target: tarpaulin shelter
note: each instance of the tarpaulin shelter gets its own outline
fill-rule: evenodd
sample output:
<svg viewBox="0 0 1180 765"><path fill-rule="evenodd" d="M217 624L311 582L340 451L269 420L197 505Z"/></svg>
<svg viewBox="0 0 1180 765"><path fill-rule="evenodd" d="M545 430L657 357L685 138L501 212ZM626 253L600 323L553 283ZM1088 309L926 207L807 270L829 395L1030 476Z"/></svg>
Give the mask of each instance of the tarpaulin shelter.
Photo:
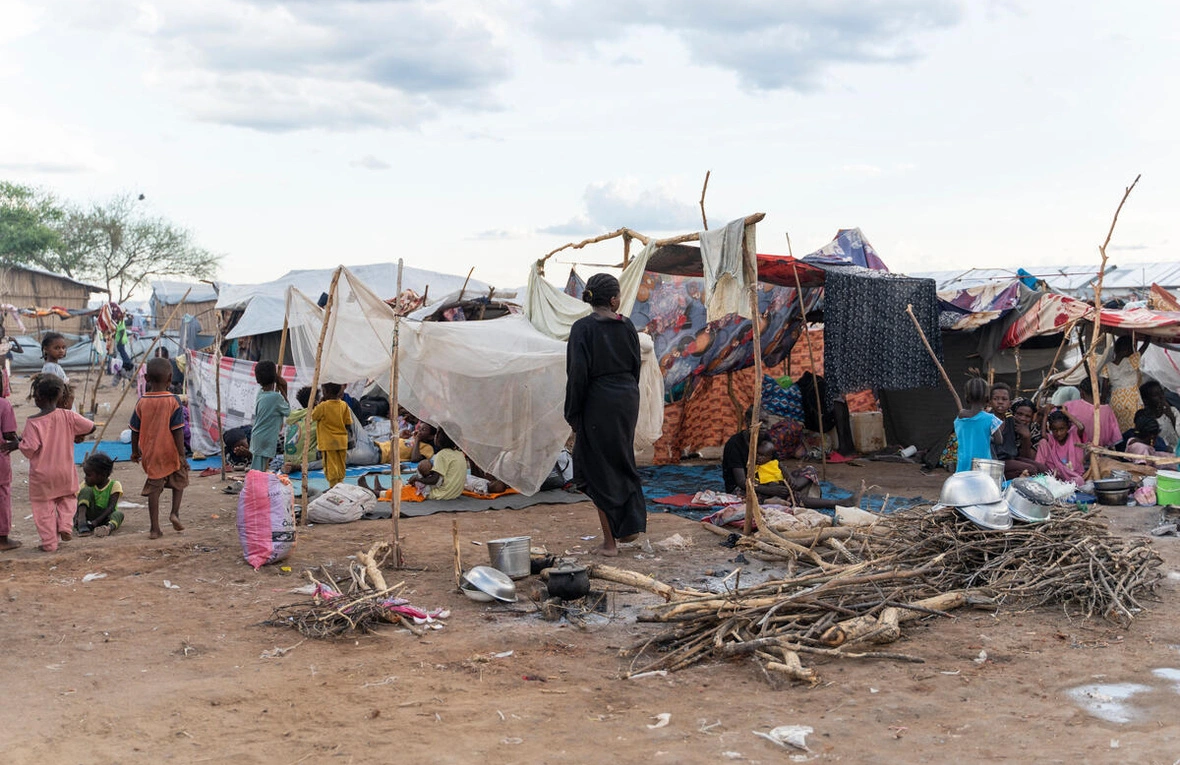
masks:
<svg viewBox="0 0 1180 765"><path fill-rule="evenodd" d="M538 332L522 315L510 315L485 321L437 322L400 321L398 361L399 403L422 418L442 428L475 463L523 493L534 494L549 473L570 432L563 416L565 381L565 343ZM340 267L319 361L320 381L347 383L363 379L385 384L390 375L395 311L348 268ZM286 303L291 349L298 370L314 369L317 346L325 312L307 297L291 289ZM641 387L641 411L652 412L652 406L642 401L654 399L657 414L662 396L658 375L648 372ZM659 433L659 422L642 418L637 433L653 440ZM644 360L646 368L654 368L654 358L648 354Z"/></svg>

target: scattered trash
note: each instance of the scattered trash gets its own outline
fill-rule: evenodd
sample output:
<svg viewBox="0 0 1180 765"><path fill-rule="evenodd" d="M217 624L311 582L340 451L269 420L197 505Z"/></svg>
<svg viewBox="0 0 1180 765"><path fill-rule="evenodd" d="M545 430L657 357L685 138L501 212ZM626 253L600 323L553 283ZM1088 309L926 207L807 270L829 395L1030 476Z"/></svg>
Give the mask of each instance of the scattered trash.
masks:
<svg viewBox="0 0 1180 765"><path fill-rule="evenodd" d="M961 674L961 670L954 670L952 671L941 671L940 674L945 675L956 676Z"/></svg>
<svg viewBox="0 0 1180 765"><path fill-rule="evenodd" d="M765 733L757 731L751 731L756 735L771 741L784 748L789 747L809 752L811 751L806 744L806 736L815 731L811 726L790 725L776 727Z"/></svg>
<svg viewBox="0 0 1180 765"><path fill-rule="evenodd" d="M534 675L523 675L522 679L526 681L531 681L545 683L546 679L542 677Z"/></svg>
<svg viewBox="0 0 1180 765"><path fill-rule="evenodd" d="M1119 739L1110 739L1110 749L1116 749L1120 747L1120 743Z"/></svg>
<svg viewBox="0 0 1180 765"><path fill-rule="evenodd" d="M1154 536L1176 536L1180 535L1178 531L1178 524L1174 522L1163 524L1154 528L1149 533Z"/></svg>
<svg viewBox="0 0 1180 765"><path fill-rule="evenodd" d="M657 715L653 718L657 721L653 724L648 724L647 729L657 729L662 728L668 725L671 717L671 713L664 712Z"/></svg>
<svg viewBox="0 0 1180 765"><path fill-rule="evenodd" d="M596 535L585 535L587 536L583 536L579 537L580 540L585 541L590 541L596 539Z"/></svg>
<svg viewBox="0 0 1180 765"><path fill-rule="evenodd" d="M708 723L707 718L698 720L699 725L698 732L706 734L711 734L713 728L719 727L723 724L719 719L713 723Z"/></svg>
<svg viewBox="0 0 1180 765"><path fill-rule="evenodd" d="M397 681L397 677L394 676L390 676L380 681L363 683L361 687L363 688L381 686L387 685Z"/></svg>
<svg viewBox="0 0 1180 765"><path fill-rule="evenodd" d="M879 693L879 689L878 688L870 687L869 690L871 694L875 694Z"/></svg>
<svg viewBox="0 0 1180 765"><path fill-rule="evenodd" d="M280 566L280 571L284 573L291 573L292 571L292 567L288 566Z"/></svg>
<svg viewBox="0 0 1180 765"><path fill-rule="evenodd" d="M659 541L655 542L654 546L663 550L684 550L694 545L693 539L682 536L680 533L676 533L671 536Z"/></svg>
<svg viewBox="0 0 1180 765"><path fill-rule="evenodd" d="M732 751L725 751L721 753L721 756L727 759L735 760L744 759L744 756L740 752Z"/></svg>
<svg viewBox="0 0 1180 765"><path fill-rule="evenodd" d="M720 546L731 549L737 546L738 540L742 538L742 535L735 533L730 533L726 539L718 543Z"/></svg>
<svg viewBox="0 0 1180 765"><path fill-rule="evenodd" d="M973 661L976 665L981 665L987 661L988 657L986 650L981 650L979 654Z"/></svg>
<svg viewBox="0 0 1180 765"><path fill-rule="evenodd" d="M292 646L286 648L280 647L276 647L268 651L263 651L260 655L260 659L281 658L301 645L305 641L300 641L300 642Z"/></svg>
<svg viewBox="0 0 1180 765"><path fill-rule="evenodd" d="M523 739L518 737L510 737L502 739L501 743L507 745L518 745L523 743Z"/></svg>
<svg viewBox="0 0 1180 765"><path fill-rule="evenodd" d="M506 651L492 654L492 658L498 659L510 657L514 655L514 650L510 650Z"/></svg>
<svg viewBox="0 0 1180 765"><path fill-rule="evenodd" d="M165 579L163 582L164 587L168 589L172 589L176 590L180 589L180 586L174 584L169 580Z"/></svg>
<svg viewBox="0 0 1180 765"><path fill-rule="evenodd" d="M88 573L82 578L82 582L85 583L97 580L106 578L108 574L104 573Z"/></svg>
<svg viewBox="0 0 1180 765"><path fill-rule="evenodd" d="M666 677L669 672L666 670L653 670L655 671L644 672L628 676L628 679L635 680L643 678L655 676Z"/></svg>
<svg viewBox="0 0 1180 765"><path fill-rule="evenodd" d="M288 590L288 592L293 594L312 595L316 594L317 584L308 584Z"/></svg>

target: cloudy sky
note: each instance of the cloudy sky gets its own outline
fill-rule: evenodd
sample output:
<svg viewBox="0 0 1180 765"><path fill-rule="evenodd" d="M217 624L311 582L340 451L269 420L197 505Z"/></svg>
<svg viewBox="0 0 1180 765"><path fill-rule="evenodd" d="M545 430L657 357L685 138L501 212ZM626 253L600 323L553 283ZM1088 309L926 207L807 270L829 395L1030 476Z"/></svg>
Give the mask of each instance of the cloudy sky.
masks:
<svg viewBox="0 0 1180 765"><path fill-rule="evenodd" d="M505 286L522 284L530 262L561 244L626 226L657 235L698 229L701 182L711 169L706 207L711 226L760 210L768 214L758 233L760 252L786 253L788 231L796 255L817 249L843 227L860 227L894 271L1093 262L1123 188L1142 172L1109 251L1115 262L1180 260L1174 226L1180 202L1180 102L1174 93L1180 68L1180 9L1166 0L640 0L0 0L0 178L47 187L78 201L141 192L151 210L192 228L203 245L225 255L221 277L232 282L258 282L292 269L404 259L412 266L462 273ZM616 262L620 244L579 252L581 262ZM569 266L558 264L548 273L562 282Z"/></svg>

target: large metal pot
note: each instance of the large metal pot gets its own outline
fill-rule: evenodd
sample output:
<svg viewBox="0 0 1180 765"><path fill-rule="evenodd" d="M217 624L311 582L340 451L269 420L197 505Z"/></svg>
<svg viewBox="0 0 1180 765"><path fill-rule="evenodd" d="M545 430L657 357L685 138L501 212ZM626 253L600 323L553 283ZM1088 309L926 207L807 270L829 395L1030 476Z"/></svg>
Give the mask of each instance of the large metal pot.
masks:
<svg viewBox="0 0 1180 765"><path fill-rule="evenodd" d="M585 566L573 566L559 569L550 569L548 575L548 590L550 595L565 600L573 600L584 597L590 592L590 582L588 570Z"/></svg>

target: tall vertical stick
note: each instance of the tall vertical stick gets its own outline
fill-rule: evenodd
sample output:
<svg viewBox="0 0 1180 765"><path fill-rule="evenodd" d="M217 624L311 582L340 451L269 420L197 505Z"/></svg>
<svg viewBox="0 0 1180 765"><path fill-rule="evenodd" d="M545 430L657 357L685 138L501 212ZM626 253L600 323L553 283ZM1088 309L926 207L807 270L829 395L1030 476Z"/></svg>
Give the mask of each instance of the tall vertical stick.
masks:
<svg viewBox="0 0 1180 765"><path fill-rule="evenodd" d="M705 211L705 198L708 182L711 174L711 170L707 171L704 180L699 204L701 212L703 226L704 230L708 230L707 218Z"/></svg>
<svg viewBox="0 0 1180 765"><path fill-rule="evenodd" d="M169 316L164 325L148 347L130 380L134 381L138 376L139 371L150 358L152 352L177 314L184 305L192 288L190 287L186 292L179 303ZM125 399L129 391L133 386L129 383L124 389L113 410L96 437L91 453L97 449L111 421Z"/></svg>
<svg viewBox="0 0 1180 765"><path fill-rule="evenodd" d="M812 342L808 325L804 296L796 264L793 269L801 318L803 325L803 331L808 354L811 371L815 380L814 388L817 406L817 417L821 430L821 479L826 481L826 453L823 427L824 423L822 418L823 406L818 379L818 369L816 365Z"/></svg>
<svg viewBox="0 0 1180 765"><path fill-rule="evenodd" d="M390 425L391 509L394 557L396 569L403 567L403 558L399 530L401 482L400 477L400 461L399 394L398 385L400 317L395 308L391 355L391 365L389 391ZM400 298L402 290L403 260L399 257L397 277L397 294ZM455 525L457 540L457 521Z"/></svg>
<svg viewBox="0 0 1180 765"><path fill-rule="evenodd" d="M298 524L306 527L308 514L309 494L309 453L311 417L318 391L320 375L323 346L336 297L338 283L343 267L339 265L333 275L324 312L321 330L317 345L309 405L306 415L301 462L301 503L302 511Z"/></svg>
<svg viewBox="0 0 1180 765"><path fill-rule="evenodd" d="M220 315L217 319L216 337L214 357L215 387L217 433L221 462L221 481L226 481L226 465L227 457L224 439L224 426L222 416L221 381L222 372L221 368L222 360L222 345L223 341Z"/></svg>
<svg viewBox="0 0 1180 765"><path fill-rule="evenodd" d="M281 368L285 363L285 358L286 346L288 341L289 327L289 316L287 312L287 301L285 301L285 305L284 320L280 338L280 344L276 364Z"/></svg>
<svg viewBox="0 0 1180 765"><path fill-rule="evenodd" d="M1091 394L1094 410L1093 415L1091 443L1092 447L1098 447L1100 439L1100 418L1101 395L1098 379L1098 372L1096 360L1098 339L1101 331L1102 291L1107 263L1106 249L1109 244L1120 213L1129 195L1138 183L1141 175L1137 175L1131 185L1126 188L1114 215L1104 242L1099 248L1101 260L1097 281L1094 290L1094 305L1093 328L1089 350L1086 357L1091 385ZM1092 460L1089 472L1094 478L1100 478L1098 460Z"/></svg>
<svg viewBox="0 0 1180 765"><path fill-rule="evenodd" d="M752 317L754 365L755 375L750 430L750 439L746 475L746 510L743 528L743 533L749 535L755 522L760 529L764 527L754 482L757 450L760 429L761 397L763 371L761 341L760 314L758 310L758 273L753 225L746 225L743 238L743 270L746 279Z"/></svg>

